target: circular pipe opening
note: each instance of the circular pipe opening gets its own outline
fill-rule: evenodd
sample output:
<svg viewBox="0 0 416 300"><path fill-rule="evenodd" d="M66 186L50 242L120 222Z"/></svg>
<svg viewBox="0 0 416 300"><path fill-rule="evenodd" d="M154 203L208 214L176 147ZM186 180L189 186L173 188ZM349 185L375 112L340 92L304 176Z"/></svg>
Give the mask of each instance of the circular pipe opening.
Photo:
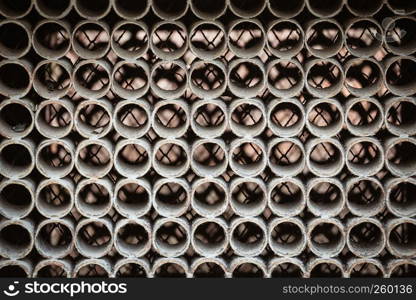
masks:
<svg viewBox="0 0 416 300"><path fill-rule="evenodd" d="M75 192L75 204L77 209L79 213L87 217L101 217L107 214L110 210L112 206L112 185L109 181L101 180L87 180L80 181Z"/></svg>
<svg viewBox="0 0 416 300"><path fill-rule="evenodd" d="M147 52L148 48L148 31L147 26L143 23L139 22L121 21L115 25L111 33L111 39L110 44L113 51L121 58L128 60L133 60L137 59L142 56Z"/></svg>
<svg viewBox="0 0 416 300"><path fill-rule="evenodd" d="M239 178L231 182L230 191L230 205L233 211L239 216L247 217L260 215L264 210L267 204L267 190L265 184L261 181L255 178L249 179Z"/></svg>
<svg viewBox="0 0 416 300"><path fill-rule="evenodd" d="M117 211L122 215L127 218L140 217L144 215L150 210L151 206L151 192L150 188L147 183L139 179L126 179L119 181L116 185L114 192L115 199L114 200L114 206Z"/></svg>

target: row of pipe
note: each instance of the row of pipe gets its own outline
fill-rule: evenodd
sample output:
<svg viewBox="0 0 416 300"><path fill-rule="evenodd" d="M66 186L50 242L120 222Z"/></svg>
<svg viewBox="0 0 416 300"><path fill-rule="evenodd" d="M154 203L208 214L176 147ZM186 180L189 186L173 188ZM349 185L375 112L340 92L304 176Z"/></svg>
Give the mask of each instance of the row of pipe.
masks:
<svg viewBox="0 0 416 300"><path fill-rule="evenodd" d="M190 223L186 218L167 217L158 219L152 224L146 219L122 219L114 223L109 218L91 218L78 220L77 224L66 218L61 219L53 218L44 220L36 226L30 219L12 220L4 220L0 222L0 256L10 259L20 259L26 257L35 247L39 254L46 258L63 258L71 254L74 248L85 258L98 258L108 255L114 247L119 254L126 257L142 257L152 249L164 257L178 257L184 255L191 247L199 255L206 257L214 257L222 255L230 247L236 255L246 257L260 256L268 245L275 255L286 257L298 256L307 249L320 258L337 257L346 246L356 257L365 258L376 257L386 249L394 256L401 258L413 258L416 254L416 221L411 218L397 218L387 221L385 225L374 218L353 218L343 222L335 218L314 218L305 225L300 218L275 218L265 222L262 218L254 217L236 218L228 222L221 218L197 218Z"/></svg>

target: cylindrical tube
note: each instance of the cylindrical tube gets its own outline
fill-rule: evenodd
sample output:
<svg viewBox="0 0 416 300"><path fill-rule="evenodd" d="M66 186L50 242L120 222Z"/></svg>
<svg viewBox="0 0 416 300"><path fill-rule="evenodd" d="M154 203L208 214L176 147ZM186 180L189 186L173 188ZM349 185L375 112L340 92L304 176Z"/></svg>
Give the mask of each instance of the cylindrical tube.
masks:
<svg viewBox="0 0 416 300"><path fill-rule="evenodd" d="M342 129L345 123L344 110L341 104L338 100L334 99L313 99L306 104L306 126L313 135L320 137L329 137L337 135Z"/></svg>
<svg viewBox="0 0 416 300"><path fill-rule="evenodd" d="M358 136L374 136L382 127L384 123L385 110L382 105L377 99L373 98L352 98L348 100L345 104L344 108L345 112L345 123L347 128L353 135ZM386 122L386 128L388 125Z"/></svg>
<svg viewBox="0 0 416 300"><path fill-rule="evenodd" d="M300 63L297 59L289 58L280 58L282 59L271 60L267 65L267 86L269 91L275 96L281 98L289 98L293 97L297 95L303 90L305 82L305 76L302 65Z"/></svg>
<svg viewBox="0 0 416 300"><path fill-rule="evenodd" d="M68 22L61 20L52 20L46 19L39 22L33 30L32 37L32 44L33 48L37 54L46 59L55 60L53 59L58 59L66 55L70 51L71 47L71 35L70 37L71 27Z"/></svg>
<svg viewBox="0 0 416 300"><path fill-rule="evenodd" d="M416 174L416 139L412 137L393 137L395 138L390 138L385 141L385 158L386 156L385 164L386 168L395 176L412 176Z"/></svg>
<svg viewBox="0 0 416 300"><path fill-rule="evenodd" d="M74 89L78 92L81 97L87 98L98 99L105 96L110 90L111 86L111 67L109 63L105 60L101 60L85 59L87 60L82 60L76 64L73 70L72 76L73 80L73 85Z"/></svg>
<svg viewBox="0 0 416 300"><path fill-rule="evenodd" d="M49 278L54 277L67 278L71 278L72 275L73 265L70 261L63 259L56 259L52 258L50 259L45 259L38 262L35 266L33 270L33 278Z"/></svg>
<svg viewBox="0 0 416 300"><path fill-rule="evenodd" d="M272 171L278 176L287 177L295 176L299 174L304 170L305 166L306 157L303 143L299 139L295 138L275 138L269 141L267 154L268 160L268 165Z"/></svg>
<svg viewBox="0 0 416 300"><path fill-rule="evenodd" d="M30 179L3 179L0 185L0 214L9 219L18 219L26 217L27 215L31 213L34 207L35 199L35 191L36 187L35 183Z"/></svg>
<svg viewBox="0 0 416 300"><path fill-rule="evenodd" d="M240 176L251 177L257 176L265 169L267 164L266 147L262 140L255 138L240 138L242 139L237 139L231 142L229 153L230 156L229 161L229 166L234 172Z"/></svg>
<svg viewBox="0 0 416 300"><path fill-rule="evenodd" d="M266 73L264 65L260 59L256 58L246 59L240 58L231 61L228 68L228 87L233 94L238 97L243 98L249 98L254 97L259 94L263 91L265 87L266 77Z"/></svg>
<svg viewBox="0 0 416 300"><path fill-rule="evenodd" d="M294 17L301 13L303 11L305 4L305 0L293 0L289 2L287 2L284 0L269 0L268 2L267 0L268 7L271 13L275 16L279 18L285 19L289 19Z"/></svg>
<svg viewBox="0 0 416 300"><path fill-rule="evenodd" d="M304 46L304 32L301 25L297 21L293 19L274 19L268 26L266 34L267 38L267 46L269 51L274 55L280 58L289 59L297 55L301 51ZM281 0L269 0L270 5L274 1L283 1ZM303 0L294 0L297 1L305 1ZM292 4L295 1L291 1ZM288 36L288 31L290 33Z"/></svg>
<svg viewBox="0 0 416 300"><path fill-rule="evenodd" d="M267 188L268 192L268 206L274 214L283 217L292 217L297 215L301 213L304 209L306 205L306 195L304 183L298 179L294 177L287 177L285 178L275 178L270 181Z"/></svg>
<svg viewBox="0 0 416 300"><path fill-rule="evenodd" d="M149 48L148 27L144 22L138 21L134 21L122 20L115 24L111 32L110 43L111 47L115 54L119 57L128 60L133 60L137 59L145 54Z"/></svg>
<svg viewBox="0 0 416 300"><path fill-rule="evenodd" d="M313 253L319 257L326 258L337 256L343 249L346 241L344 226L338 219L332 218L315 218L310 221L307 226L308 247Z"/></svg>
<svg viewBox="0 0 416 300"><path fill-rule="evenodd" d="M28 139L5 139L0 144L0 174L6 177L11 178L21 178L25 177L31 173L35 166L35 151L36 147L33 141Z"/></svg>
<svg viewBox="0 0 416 300"><path fill-rule="evenodd" d="M37 130L44 136L48 138L57 139L67 136L72 131L74 122L74 104L68 99L49 99L41 102L37 107L35 115L35 125Z"/></svg>
<svg viewBox="0 0 416 300"><path fill-rule="evenodd" d="M65 179L47 179L40 182L37 187L36 192L36 198L35 204L38 211L44 216L48 218L61 218L69 214L73 207L74 203L74 186L73 182L68 179L64 178Z"/></svg>
<svg viewBox="0 0 416 300"><path fill-rule="evenodd" d="M32 86L32 67L31 63L25 60L21 59L15 60L5 59L0 62L0 94L10 98L15 97L20 98L25 96L30 90Z"/></svg>
<svg viewBox="0 0 416 300"><path fill-rule="evenodd" d="M115 263L113 268L113 272L111 276L113 278L133 277L137 277L150 278L150 269L151 267L147 259L141 258L122 258Z"/></svg>
<svg viewBox="0 0 416 300"><path fill-rule="evenodd" d="M372 258L352 258L348 263L346 267L346 277L352 278L356 278L373 277L382 278L386 276L385 269L383 265L380 260Z"/></svg>
<svg viewBox="0 0 416 300"><path fill-rule="evenodd" d="M153 64L150 74L150 87L154 94L159 97L165 99L173 99L180 98L184 93L187 88L187 82L188 72L187 68L185 64L182 60L178 60L170 61L160 60Z"/></svg>
<svg viewBox="0 0 416 300"><path fill-rule="evenodd" d="M195 278L213 277L218 278L230 278L231 276L228 271L228 264L223 258L217 257L197 257L192 263L190 267L190 272L192 273L192 277Z"/></svg>
<svg viewBox="0 0 416 300"><path fill-rule="evenodd" d="M64 218L64 219L53 218L51 219L46 219L39 223L37 227L36 232L34 236L36 249L43 257L48 258L63 258L67 256L72 252L74 240L74 233L75 225L71 219Z"/></svg>
<svg viewBox="0 0 416 300"><path fill-rule="evenodd" d="M5 258L10 259L20 259L25 257L32 251L34 244L34 235L35 227L33 221L28 219L20 219L16 220L2 220L0 223L0 255Z"/></svg>
<svg viewBox="0 0 416 300"><path fill-rule="evenodd" d="M353 174L359 176L374 176L383 168L385 159L384 156L384 150L381 144L378 139L371 137L357 137L351 139L346 142L345 149L345 153L346 157L345 160L347 169Z"/></svg>
<svg viewBox="0 0 416 300"><path fill-rule="evenodd" d="M146 139L121 139L116 145L114 155L114 167L122 176L130 178L135 178L144 176L151 168L151 162L152 152L151 146Z"/></svg>
<svg viewBox="0 0 416 300"><path fill-rule="evenodd" d="M110 0L106 0L95 2L96 1L91 2L90 0L74 0L74 7L77 13L82 17L86 19L96 20L105 17L110 12L112 4Z"/></svg>
<svg viewBox="0 0 416 300"><path fill-rule="evenodd" d="M243 178L240 177L233 179L229 185L229 192L230 206L234 213L239 216L246 217L252 217L260 215L263 212L267 205L267 188L264 182L257 178Z"/></svg>
<svg viewBox="0 0 416 300"><path fill-rule="evenodd" d="M71 140L63 139L46 139L39 143L36 152L36 167L39 172L46 177L51 178L61 178L67 176L72 170L74 166L74 153L75 147Z"/></svg>
<svg viewBox="0 0 416 300"><path fill-rule="evenodd" d="M386 238L383 225L377 219L369 218L354 218L349 220L347 224L347 245L350 251L355 255L359 257L374 257L380 254L383 250L386 244Z"/></svg>
<svg viewBox="0 0 416 300"><path fill-rule="evenodd" d="M305 68L305 85L307 90L314 96L318 98L328 98L333 97L338 94L342 90L344 83L345 77L345 73L342 66L338 61L333 58L329 58L323 59L317 58L311 60L306 63Z"/></svg>
<svg viewBox="0 0 416 300"><path fill-rule="evenodd" d="M70 12L74 4L74 0L56 1L40 0L36 0L34 1L34 5L38 13L43 17L47 19L61 19L68 15Z"/></svg>
<svg viewBox="0 0 416 300"><path fill-rule="evenodd" d="M75 154L75 167L83 176L91 178L98 178L103 177L108 174L113 166L113 160L114 146L109 140L105 139L89 139L87 140L82 140L78 145Z"/></svg>
<svg viewBox="0 0 416 300"><path fill-rule="evenodd" d="M152 239L151 236L151 231L152 231L150 222L146 219L121 219L116 223L114 233L114 244L115 248L119 253L125 257L140 257L146 254L151 248Z"/></svg>
<svg viewBox="0 0 416 300"><path fill-rule="evenodd" d="M252 137L260 135L265 129L267 124L266 115L266 108L264 105L262 100L255 98L253 99L239 99L233 100L229 106L228 110L229 116L228 118L229 122L229 127L234 134L241 137Z"/></svg>
<svg viewBox="0 0 416 300"><path fill-rule="evenodd" d="M328 2L327 1L319 0L305 0L306 2L306 6L310 12L314 15L319 18L327 18L335 16L339 13L340 13L343 8L345 0L336 0Z"/></svg>
<svg viewBox="0 0 416 300"><path fill-rule="evenodd" d="M120 61L114 65L113 70L111 82L112 90L118 95L123 98L128 99L136 99L144 96L147 92L150 86L148 78L149 78L149 65L142 60L136 59L132 60L124 60Z"/></svg>
<svg viewBox="0 0 416 300"><path fill-rule="evenodd" d="M189 71L189 75L188 84L192 92L204 100L216 98L221 96L225 91L227 87L227 82L226 67L221 61L217 60L195 60L192 64Z"/></svg>
<svg viewBox="0 0 416 300"><path fill-rule="evenodd" d="M416 98L410 97L394 97L387 100L384 104L385 118L384 116L385 125L388 131L393 134L399 136L411 136L416 135L416 122L413 116L416 111Z"/></svg>
<svg viewBox="0 0 416 300"><path fill-rule="evenodd" d="M1 274L7 274L6 278L7 277L11 277L18 278L16 277L28 278L32 277L33 264L30 261L26 260L17 260L13 259L9 260L5 259L0 261L0 270Z"/></svg>
<svg viewBox="0 0 416 300"><path fill-rule="evenodd" d="M80 214L86 217L96 218L105 216L111 209L113 204L113 182L107 178L95 179L83 179L77 183L75 191L75 206Z"/></svg>
<svg viewBox="0 0 416 300"><path fill-rule="evenodd" d="M270 260L268 264L268 277L271 278L289 277L291 278L295 277L299 278L303 278L306 272L305 267L303 262L297 258L291 257L275 257Z"/></svg>
<svg viewBox="0 0 416 300"><path fill-rule="evenodd" d="M229 241L228 224L221 218L199 218L194 220L192 224L191 235L191 244L195 251L200 255L206 257L213 257L220 256L227 249Z"/></svg>
<svg viewBox="0 0 416 300"><path fill-rule="evenodd" d="M227 106L223 101L214 99L202 99L196 101L192 103L191 111L189 116L190 120L190 124L192 129L194 133L200 137L205 138L213 138L221 136L226 130L229 124L228 120L228 110Z"/></svg>
<svg viewBox="0 0 416 300"><path fill-rule="evenodd" d="M21 18L27 15L31 10L33 6L34 2L35 1L21 1L18 3L11 1L2 1L0 4L0 13L6 17L6 18L15 19Z"/></svg>
<svg viewBox="0 0 416 300"><path fill-rule="evenodd" d="M298 255L305 249L307 241L306 240L306 230L303 222L298 218L273 218L268 225L268 243L270 247L274 253L280 256L289 257Z"/></svg>
<svg viewBox="0 0 416 300"><path fill-rule="evenodd" d="M31 27L26 21L16 20L9 20L0 21L0 53L4 58L11 59L17 59L26 55L29 51L31 47L32 41L32 36ZM16 37L20 37L17 40Z"/></svg>
<svg viewBox="0 0 416 300"><path fill-rule="evenodd" d="M371 177L352 177L346 181L345 188L346 195L347 199L346 204L351 213L358 216L364 217L368 217L375 216L383 211L385 207L386 199L385 190L381 182L377 178Z"/></svg>
<svg viewBox="0 0 416 300"><path fill-rule="evenodd" d="M107 259L84 258L77 262L73 269L72 276L74 278L80 278L95 277L93 278L101 277L106 278L110 277L112 270L112 266L111 262Z"/></svg>
<svg viewBox="0 0 416 300"><path fill-rule="evenodd" d="M228 37L227 41L228 45L228 49L238 57L241 58L251 58L257 56L260 51L264 48L266 41L266 34L260 21L256 19L236 19L230 23L228 31Z"/></svg>
<svg viewBox="0 0 416 300"><path fill-rule="evenodd" d="M267 276L267 268L266 264L262 258L258 257L236 257L231 260L229 267L229 272L231 277L236 278L252 277L263 278Z"/></svg>
<svg viewBox="0 0 416 300"><path fill-rule="evenodd" d="M153 226L152 241L152 245L156 252L164 256L172 258L183 255L188 249L190 245L191 236L189 222L183 217L179 218L170 217L166 218L161 218L156 221Z"/></svg>
<svg viewBox="0 0 416 300"><path fill-rule="evenodd" d="M308 181L306 195L307 193L307 206L310 211L316 216L324 217L328 218L330 217L334 217L341 213L345 206L346 198L344 191L344 187L340 180L336 178L314 178Z"/></svg>
<svg viewBox="0 0 416 300"><path fill-rule="evenodd" d="M223 0L207 3L206 1L202 0L191 0L189 1L190 5L190 8L195 15L201 19L208 20L213 20L218 18L224 15L227 9L229 2L229 0Z"/></svg>
<svg viewBox="0 0 416 300"><path fill-rule="evenodd" d="M98 59L104 57L110 49L110 27L104 22L98 21L94 21L84 20L79 22L72 31L71 42L72 48L77 55L82 58L87 59Z"/></svg>
<svg viewBox="0 0 416 300"><path fill-rule="evenodd" d="M416 214L416 200L413 196L416 191L416 179L412 178L392 178L385 183L386 193L386 205L391 213L398 217L414 217Z"/></svg>
<svg viewBox="0 0 416 300"><path fill-rule="evenodd" d="M303 104L298 100L294 98L288 99L275 99L270 102L267 108L267 112L268 128L276 135L282 137L291 137L299 135L302 131L304 127L305 123L305 113Z"/></svg>
<svg viewBox="0 0 416 300"><path fill-rule="evenodd" d="M174 278L172 277L179 278L191 278L192 275L189 269L189 265L186 259L182 257L160 257L154 261L153 265L151 270L150 277L155 278L165 277L170 278Z"/></svg>
<svg viewBox="0 0 416 300"><path fill-rule="evenodd" d="M104 218L91 218L80 220L77 225L75 231L75 247L79 252L82 255L89 258L99 258L104 256L108 254L113 246L114 236L113 227L113 223L110 219Z"/></svg>
<svg viewBox="0 0 416 300"><path fill-rule="evenodd" d="M245 1L233 0L229 0L229 9L237 16L241 18L252 18L257 16L258 15L265 9L267 2L266 0L251 0Z"/></svg>
<svg viewBox="0 0 416 300"><path fill-rule="evenodd" d="M334 19L326 19L318 18L311 21L306 25L305 34L305 47L313 56L324 59L334 56L339 53L342 48L344 44L344 32L340 24ZM341 1L345 1L343 0L335 0L332 2Z"/></svg>
<svg viewBox="0 0 416 300"><path fill-rule="evenodd" d="M229 197L228 186L226 182L221 178L199 178L192 184L191 191L191 205L192 209L200 215L208 218L212 217L216 217L223 214L228 207L229 201Z"/></svg>
<svg viewBox="0 0 416 300"><path fill-rule="evenodd" d="M191 153L191 167L195 173L199 176L204 177L215 177L219 176L225 172L228 166L228 154L227 147L224 141L219 139L199 139L194 142L192 146Z"/></svg>
<svg viewBox="0 0 416 300"><path fill-rule="evenodd" d="M306 268L305 278L312 278L316 277L321 278L325 277L334 278L342 278L346 277L345 271L345 267L341 260L337 258L314 258L307 263Z"/></svg>
<svg viewBox="0 0 416 300"><path fill-rule="evenodd" d="M152 106L146 100L142 99L138 100L134 99L130 100L123 100L117 103L114 109L112 118L113 122L114 129L123 137L128 139L132 139L139 138L143 136L150 130L151 126L151 112Z"/></svg>
<svg viewBox="0 0 416 300"><path fill-rule="evenodd" d="M182 139L171 139L167 138L167 139L160 140L155 144L153 152L152 161L152 165L155 171L159 174L166 177L178 177L183 175L189 170L190 164L190 158L191 160L189 145Z"/></svg>
<svg viewBox="0 0 416 300"><path fill-rule="evenodd" d="M189 33L189 48L194 55L201 59L206 60L211 60L219 57L225 53L227 47L226 34L226 30L224 26L221 22L217 21L211 21L201 20L197 21L190 26Z"/></svg>
<svg viewBox="0 0 416 300"><path fill-rule="evenodd" d="M152 8L154 13L160 18L164 20L174 21L184 16L188 10L189 4L190 1L186 0L180 0L173 2L166 2L162 0L152 0Z"/></svg>
<svg viewBox="0 0 416 300"><path fill-rule="evenodd" d="M165 100L157 102L153 107L152 112L151 123L154 130L160 137L165 138L177 138L183 136L187 131L189 127L190 121L190 111L189 104L183 100L179 99L174 100Z"/></svg>
<svg viewBox="0 0 416 300"><path fill-rule="evenodd" d="M345 162L345 153L344 149L342 145L337 139L331 138L316 138L308 141L306 145L306 158L307 156L306 164L310 171L317 176L332 177L339 173L343 169Z"/></svg>
<svg viewBox="0 0 416 300"><path fill-rule="evenodd" d="M397 218L389 221L386 225L387 247L390 253L396 257L405 258L411 258L415 257L416 253L416 241L415 237L416 231L416 221L411 218Z"/></svg>
<svg viewBox="0 0 416 300"><path fill-rule="evenodd" d="M230 225L230 247L234 250L235 254L242 256L256 256L261 254L267 245L267 227L265 222L259 217L246 217L242 218L237 218L232 221Z"/></svg>
<svg viewBox="0 0 416 300"><path fill-rule="evenodd" d="M185 26L182 22L178 21L160 21L154 25L150 33L150 37L149 41L152 52L159 58L166 60L173 60L181 58L186 52L188 48L188 43L187 30Z"/></svg>
<svg viewBox="0 0 416 300"><path fill-rule="evenodd" d="M144 179L125 178L118 181L115 186L114 191L114 197L113 201L114 207L121 215L127 218L139 218L143 216L149 212L152 206L152 199L151 201L152 190L149 182Z"/></svg>
<svg viewBox="0 0 416 300"><path fill-rule="evenodd" d="M145 0L138 3L137 1L133 0L111 0L112 7L117 14L119 16L123 19L132 20L141 19L149 12L152 2L151 0Z"/></svg>
<svg viewBox="0 0 416 300"><path fill-rule="evenodd" d="M35 115L34 116L35 106L31 100L25 99L12 98L4 100L0 103L0 134L6 138L23 138L32 132L34 127L34 123Z"/></svg>
<svg viewBox="0 0 416 300"><path fill-rule="evenodd" d="M164 217L178 217L185 214L188 210L190 206L190 188L188 182L182 178L161 178L156 181L153 187L152 196L152 203L153 207L158 214Z"/></svg>

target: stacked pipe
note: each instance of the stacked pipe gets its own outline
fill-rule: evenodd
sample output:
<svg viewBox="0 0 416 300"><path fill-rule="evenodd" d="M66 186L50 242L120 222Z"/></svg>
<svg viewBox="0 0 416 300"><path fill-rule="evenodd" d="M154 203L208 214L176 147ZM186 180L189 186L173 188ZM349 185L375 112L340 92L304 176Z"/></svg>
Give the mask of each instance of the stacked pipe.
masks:
<svg viewBox="0 0 416 300"><path fill-rule="evenodd" d="M13 0L0 3L0 276L16 277L416 277L416 178L416 101L415 50L416 6L413 1L376 0L372 1L338 0L215 0L138 1L130 0Z"/></svg>

